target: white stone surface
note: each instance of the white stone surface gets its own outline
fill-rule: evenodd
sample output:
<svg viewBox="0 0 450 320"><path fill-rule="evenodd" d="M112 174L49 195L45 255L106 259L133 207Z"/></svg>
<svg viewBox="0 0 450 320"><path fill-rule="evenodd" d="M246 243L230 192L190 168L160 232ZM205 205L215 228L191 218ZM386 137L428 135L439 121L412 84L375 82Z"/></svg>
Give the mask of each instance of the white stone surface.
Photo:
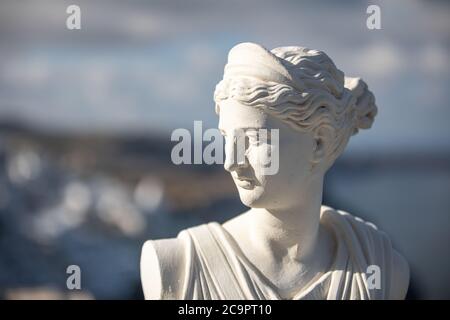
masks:
<svg viewBox="0 0 450 320"><path fill-rule="evenodd" d="M143 247L141 261L141 278L146 299L404 299L409 283L409 267L403 257L393 249L388 236L373 225L350 214L322 205L324 175L344 149L350 137L361 129L369 129L377 112L374 96L360 78L346 77L325 53L301 47L281 47L269 51L255 43L241 43L230 50L222 81L217 85L214 97L221 131L225 137L225 167L235 182L241 201L251 209L222 224L211 223L184 230L176 238L145 242ZM237 132L245 131L248 141L244 161L240 163L233 161L236 151ZM264 169L267 163L267 146L277 149L279 166L278 174L268 175ZM259 129L278 129L280 142L275 146L271 141L260 141L255 133Z"/></svg>

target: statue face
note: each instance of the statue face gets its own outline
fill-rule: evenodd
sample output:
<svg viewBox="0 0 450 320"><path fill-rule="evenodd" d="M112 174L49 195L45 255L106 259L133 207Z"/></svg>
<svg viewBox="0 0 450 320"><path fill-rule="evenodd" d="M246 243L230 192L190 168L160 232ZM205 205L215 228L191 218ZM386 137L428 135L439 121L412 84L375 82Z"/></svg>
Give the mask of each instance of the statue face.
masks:
<svg viewBox="0 0 450 320"><path fill-rule="evenodd" d="M313 157L314 140L311 134L297 131L290 127L282 121L253 107L244 105L232 99L228 99L220 102L219 128L225 138L225 170L229 171L236 185L243 204L253 208L280 209L294 205L302 200L303 189L308 188L312 176L311 165ZM267 151L269 147L278 149L278 173L269 175L264 169L269 161L270 155ZM235 157L238 148L236 139L241 133L245 133L245 161L238 162ZM275 144L270 138L272 129L278 129L279 142ZM267 129L267 141L261 140L256 133L260 129Z"/></svg>

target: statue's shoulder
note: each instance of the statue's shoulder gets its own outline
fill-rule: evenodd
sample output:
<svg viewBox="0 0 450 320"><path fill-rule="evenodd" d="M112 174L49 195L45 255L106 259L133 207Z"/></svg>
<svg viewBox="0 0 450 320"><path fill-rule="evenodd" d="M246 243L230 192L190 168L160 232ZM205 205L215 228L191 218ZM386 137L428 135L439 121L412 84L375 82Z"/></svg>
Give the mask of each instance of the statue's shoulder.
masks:
<svg viewBox="0 0 450 320"><path fill-rule="evenodd" d="M387 296L388 299L399 300L403 300L406 296L409 285L410 273L409 266L405 258L392 246L390 238L388 234L378 228L375 224L361 219L350 214L345 217L352 220L354 224L358 224L359 226L367 228L371 233L373 238L378 238L383 240L384 244L384 250L390 251L390 275L391 273L390 282L390 290Z"/></svg>
<svg viewBox="0 0 450 320"><path fill-rule="evenodd" d="M410 278L410 271L409 266L405 258L399 253L394 249L393 252L392 266L393 270L392 269L393 275L392 280L393 282L390 299L401 300L405 298L408 290Z"/></svg>
<svg viewBox="0 0 450 320"><path fill-rule="evenodd" d="M182 291L185 268L186 253L184 244L182 240L178 238L169 238L171 239L153 240L149 240L145 242L142 248L140 270L141 268L141 278L145 299L180 299L180 295Z"/></svg>
<svg viewBox="0 0 450 320"><path fill-rule="evenodd" d="M364 220L347 212L341 210L337 210L326 206L322 206L321 211L322 218L326 216L336 228L347 235L347 241L359 241L362 250L375 250L366 256L379 257L374 251L382 252L385 256L384 260L390 257L390 262L385 265L390 274L390 290L388 296L389 299L404 299L408 290L410 274L409 266L405 258L397 251L392 247L390 239L388 235L374 224ZM370 263L378 264L380 261L372 260ZM353 234L350 237L349 233Z"/></svg>

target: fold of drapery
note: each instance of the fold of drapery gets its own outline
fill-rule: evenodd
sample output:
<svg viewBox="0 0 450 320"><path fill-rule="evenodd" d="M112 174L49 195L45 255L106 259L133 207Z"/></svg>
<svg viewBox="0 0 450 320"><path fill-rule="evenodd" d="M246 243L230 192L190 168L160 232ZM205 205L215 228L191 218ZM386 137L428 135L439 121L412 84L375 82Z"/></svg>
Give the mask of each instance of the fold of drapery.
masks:
<svg viewBox="0 0 450 320"><path fill-rule="evenodd" d="M322 274L318 274L309 284L299 289L292 299L327 299L331 300L352 299L389 299L390 280L392 269L392 246L387 236L373 225L347 213L322 206L320 223L332 231L336 244L333 261L328 271ZM246 258L235 239L218 223L210 223L183 230L178 236L184 243L186 252L185 257L185 277L181 296L185 299L245 299L252 300L281 299L276 287ZM371 288L367 272L370 265L378 266L380 271L380 284L380 288Z"/></svg>

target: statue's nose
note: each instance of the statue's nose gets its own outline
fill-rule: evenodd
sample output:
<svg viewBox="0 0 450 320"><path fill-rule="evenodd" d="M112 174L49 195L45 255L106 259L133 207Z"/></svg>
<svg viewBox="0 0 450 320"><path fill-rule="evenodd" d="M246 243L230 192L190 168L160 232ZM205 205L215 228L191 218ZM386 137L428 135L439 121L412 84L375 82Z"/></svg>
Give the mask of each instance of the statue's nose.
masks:
<svg viewBox="0 0 450 320"><path fill-rule="evenodd" d="M239 150L240 144L236 143L236 139L233 141L227 141L225 144L225 161L224 166L225 170L231 172L243 167L247 167L247 159L245 155L245 145L241 146L243 150Z"/></svg>

